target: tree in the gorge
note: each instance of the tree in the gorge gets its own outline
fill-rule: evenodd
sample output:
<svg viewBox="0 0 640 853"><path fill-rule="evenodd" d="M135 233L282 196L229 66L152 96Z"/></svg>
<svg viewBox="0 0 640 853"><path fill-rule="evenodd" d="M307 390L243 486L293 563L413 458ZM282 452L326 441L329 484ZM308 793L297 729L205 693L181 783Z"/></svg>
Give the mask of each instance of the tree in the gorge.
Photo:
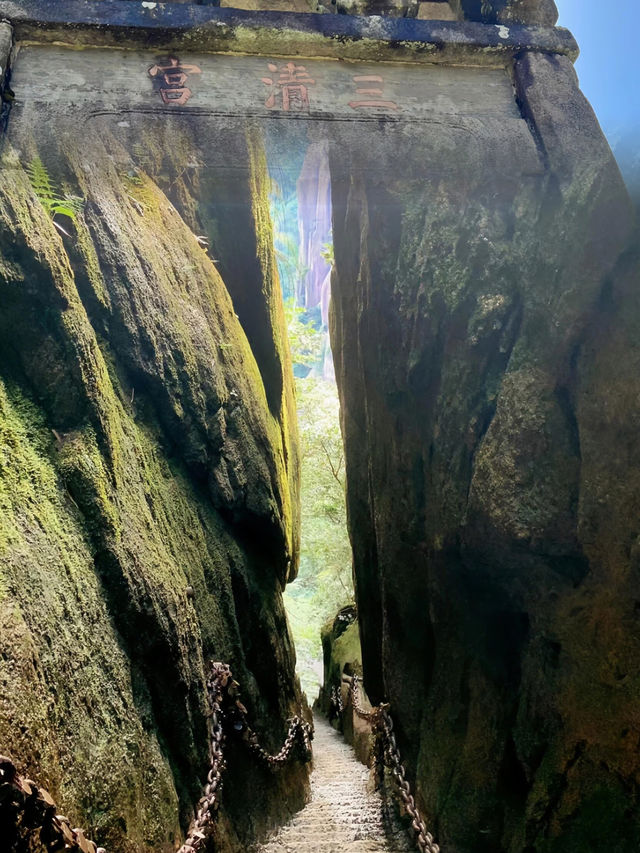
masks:
<svg viewBox="0 0 640 853"><path fill-rule="evenodd" d="M320 630L322 626L343 605L353 600L351 553L347 532L344 490L344 468L343 447L339 424L339 406L336 384L321 378L310 376L296 379L297 404L302 454L302 534L300 571L297 581L288 587L285 598L298 653L298 669L304 686L312 699L321 681L319 662L321 658ZM288 317L290 340L295 365L309 365L319 357L321 334L301 321L299 314L289 308Z"/></svg>

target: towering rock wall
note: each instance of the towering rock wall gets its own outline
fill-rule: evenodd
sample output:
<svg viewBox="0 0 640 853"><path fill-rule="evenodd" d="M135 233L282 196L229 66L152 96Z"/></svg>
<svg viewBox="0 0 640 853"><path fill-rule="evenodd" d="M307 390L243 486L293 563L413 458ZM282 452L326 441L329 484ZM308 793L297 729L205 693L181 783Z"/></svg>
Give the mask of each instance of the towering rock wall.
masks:
<svg viewBox="0 0 640 853"><path fill-rule="evenodd" d="M27 53L15 63L13 85L19 94L3 149L0 203L0 744L24 773L48 787L64 813L114 853L174 850L183 836L208 769L204 677L207 659L226 660L243 686L245 703L268 747L283 739L286 718L299 710L301 698L294 677L294 655L282 603L282 588L297 564L297 443L289 362L268 215L266 167L258 136L235 127L167 124L150 117L71 119L65 105L41 99L19 74L30 67ZM243 849L251 836L304 801L307 775L299 764L275 778L237 748L232 750L220 829L222 849ZM210 151L232 160L237 207L225 207L225 186L205 188L220 210L198 209ZM47 181L57 199L71 193L82 200L76 218L47 215ZM214 227L218 213L236 238L229 244ZM200 245L208 234L210 255Z"/></svg>
<svg viewBox="0 0 640 853"><path fill-rule="evenodd" d="M341 398L348 478L348 500L366 689L373 701L390 699L400 744L426 816L443 849L466 853L577 853L606 847L630 853L640 844L638 717L640 643L638 542L639 458L638 254L629 199L592 111L580 93L569 59L524 52L511 68L519 113L490 114L500 101L498 83L476 78L461 89L426 133L390 123L338 138L331 157L335 256L332 339ZM465 94L476 104L464 111Z"/></svg>

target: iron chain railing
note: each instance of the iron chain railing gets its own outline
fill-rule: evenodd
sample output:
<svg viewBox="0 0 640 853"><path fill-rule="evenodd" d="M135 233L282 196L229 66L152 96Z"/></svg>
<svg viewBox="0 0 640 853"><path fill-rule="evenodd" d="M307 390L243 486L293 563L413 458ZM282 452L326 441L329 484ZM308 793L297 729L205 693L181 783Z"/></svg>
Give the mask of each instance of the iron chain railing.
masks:
<svg viewBox="0 0 640 853"><path fill-rule="evenodd" d="M348 682L348 697L357 716L371 724L374 738L374 757L376 769L376 784L379 789L382 785L385 765L390 770L405 808L411 820L411 826L415 834L418 848L422 853L440 853L440 848L429 831L417 805L401 759L388 703L383 703L368 710L362 707L359 695L359 676L342 676ZM331 703L341 716L344 710L341 687L334 687L331 692Z"/></svg>
<svg viewBox="0 0 640 853"><path fill-rule="evenodd" d="M209 707L208 729L209 739L209 760L210 766L202 797L199 802L195 817L186 840L180 849L180 853L188 853L188 851L198 851L204 846L212 823L219 807L223 773L226 768L224 753L226 734L222 725L224 714L223 707L224 699L233 683L231 668L225 664L216 662L211 664L207 685L207 696Z"/></svg>
<svg viewBox="0 0 640 853"><path fill-rule="evenodd" d="M334 686L331 691L330 701L335 713L339 716L343 715L344 708L341 689L338 687Z"/></svg>
<svg viewBox="0 0 640 853"><path fill-rule="evenodd" d="M226 763L224 754L227 736L231 732L243 739L251 751L272 769L279 769L291 758L297 742L303 747L305 760L311 758L313 727L300 716L295 716L290 720L287 735L280 751L273 756L259 744L257 735L247 722L247 710L240 700L240 687L227 664L212 661L207 680L209 769L205 786L186 840L178 853L198 853L202 851L211 834L220 804L220 797ZM104 849L88 838L82 829L72 827L68 818L60 814L51 795L32 781L21 777L11 759L0 756L0 808L18 832L29 835L40 830L40 841L49 853L107 853Z"/></svg>
<svg viewBox="0 0 640 853"><path fill-rule="evenodd" d="M16 827L16 832L30 833L40 830L40 840L49 853L58 853L58 851L81 851L81 853L106 853L103 849L86 837L82 829L73 827L67 816L59 814L54 801L50 794L31 780L21 777L11 759L0 755L0 805L7 816L14 819L10 822ZM9 843L13 840L5 838Z"/></svg>
<svg viewBox="0 0 640 853"><path fill-rule="evenodd" d="M208 705L209 772L190 832L178 853L201 853L211 833L219 807L224 773L226 768L225 747L227 736L231 732L242 737L251 752L273 770L280 768L291 758L297 743L303 747L305 759L311 755L312 726L300 716L292 717L282 748L275 754L269 753L259 742L257 734L248 723L246 709L240 700L240 687L227 664L211 663L206 686ZM0 757L0 805L6 814L13 813L15 826L27 834L40 830L40 840L49 853L68 851L83 853L107 853L88 838L81 828L73 828L68 818L58 813L54 800L46 790L30 780L22 778L10 758ZM416 836L417 845L421 853L440 853L440 848L429 831L416 803L401 759L388 704L381 704L368 711L361 705L359 691L359 677L344 677L348 682L348 697L355 714L372 725L378 785L382 784L384 766L389 767ZM343 715L344 707L341 687L331 689L330 701L338 715Z"/></svg>

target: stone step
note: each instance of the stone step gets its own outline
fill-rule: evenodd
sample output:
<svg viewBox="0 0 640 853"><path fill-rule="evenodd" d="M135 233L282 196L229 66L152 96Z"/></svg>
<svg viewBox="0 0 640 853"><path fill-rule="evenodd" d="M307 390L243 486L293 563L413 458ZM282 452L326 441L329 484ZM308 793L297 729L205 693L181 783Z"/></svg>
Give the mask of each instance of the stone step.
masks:
<svg viewBox="0 0 640 853"><path fill-rule="evenodd" d="M382 801L380 795L371 788L369 770L357 761L351 749L325 721L316 719L316 732L314 740L314 767L311 779L311 801L290 822L253 853L412 853L416 849L403 832L389 833L382 818Z"/></svg>

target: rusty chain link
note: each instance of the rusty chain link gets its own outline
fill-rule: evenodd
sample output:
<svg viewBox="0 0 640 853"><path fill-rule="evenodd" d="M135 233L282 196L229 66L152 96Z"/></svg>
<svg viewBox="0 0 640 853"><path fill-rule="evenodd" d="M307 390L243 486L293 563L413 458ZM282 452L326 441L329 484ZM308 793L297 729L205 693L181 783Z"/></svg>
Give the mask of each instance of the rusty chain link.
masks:
<svg viewBox="0 0 640 853"><path fill-rule="evenodd" d="M225 691L229 694L237 682L233 682L231 668L226 664L212 661L206 687L209 708L208 725L210 766L202 797L199 801L195 817L186 840L178 853L190 853L201 850L205 843L220 803L220 795L222 787L222 776L226 767L224 756L224 748L226 737L222 724L224 716L223 705Z"/></svg>
<svg viewBox="0 0 640 853"><path fill-rule="evenodd" d="M302 740L303 746L307 755L311 754L311 746L312 730L310 725L300 717L294 716L290 721L288 732L282 747L278 753L272 755L259 744L256 733L250 726L246 725L247 739L247 744L250 750L273 769L277 769L287 762L299 736Z"/></svg>
<svg viewBox="0 0 640 853"><path fill-rule="evenodd" d="M299 716L295 716L291 719L287 735L280 751L273 756L259 744L257 735L247 722L247 710L240 700L240 684L234 680L229 665L221 663L212 663L207 688L210 715L209 720L210 767L203 796L199 802L196 815L188 836L178 853L192 853L201 850L212 828L219 805L223 773L226 768L224 749L226 734L223 728L223 722L228 723L235 734L241 734L249 749L274 770L288 762L298 738L302 740L306 760L311 756L313 731L312 726Z"/></svg>
<svg viewBox="0 0 640 853"><path fill-rule="evenodd" d="M20 829L29 832L40 830L40 840L49 853L58 853L58 851L72 851L82 853L105 853L104 848L99 847L91 840L86 837L83 830L79 828L73 828L68 818L58 812L56 805L50 794L31 780L21 777L11 759L0 755L0 805L13 815L16 832Z"/></svg>
<svg viewBox="0 0 640 853"><path fill-rule="evenodd" d="M331 691L330 699L330 703L337 713L338 717L342 717L344 710L344 705L342 697L342 692L340 687L334 686Z"/></svg>
<svg viewBox="0 0 640 853"><path fill-rule="evenodd" d="M378 718L383 707L389 707L381 705L372 709L371 711L367 711L360 705L359 698L359 691L358 687L359 683L359 677L355 675L351 678L349 685L349 696L353 707L359 717L371 722L375 722Z"/></svg>
<svg viewBox="0 0 640 853"><path fill-rule="evenodd" d="M405 808L411 820L411 826L416 836L416 842L421 853L440 853L440 848L429 831L415 801L410 784L406 778L406 772L402 762L394 730L393 721L387 703L383 703L367 711L361 706L359 698L359 676L352 676L349 681L349 697L356 715L373 725L376 786L381 787L383 781L385 764L390 770Z"/></svg>
<svg viewBox="0 0 640 853"><path fill-rule="evenodd" d="M402 763L393 728L393 721L387 708L383 706L380 714L379 723L382 728L387 763L395 780L401 797L412 822L412 827L416 835L417 844L422 853L439 853L440 847L434 840L432 835L427 829L426 824L416 804L415 799L411 791L411 787L405 775L405 769Z"/></svg>
<svg viewBox="0 0 640 853"><path fill-rule="evenodd" d="M273 769L278 769L291 758L296 743L300 743L304 750L304 759L308 760L312 753L313 726L300 716L294 716L290 721L287 735L280 751L273 756L259 744L257 735L247 722L247 710L240 700L240 685L234 679L229 665L211 661L206 687L208 710L209 769L206 783L187 837L178 853L200 853L211 834L219 806L224 772L227 765L223 754L228 733L239 734L250 750ZM0 808L10 813L17 832L21 830L32 833L40 829L40 839L49 853L106 853L105 849L88 839L81 828L72 828L69 819L57 813L55 802L49 793L30 780L20 777L11 759L0 756Z"/></svg>

